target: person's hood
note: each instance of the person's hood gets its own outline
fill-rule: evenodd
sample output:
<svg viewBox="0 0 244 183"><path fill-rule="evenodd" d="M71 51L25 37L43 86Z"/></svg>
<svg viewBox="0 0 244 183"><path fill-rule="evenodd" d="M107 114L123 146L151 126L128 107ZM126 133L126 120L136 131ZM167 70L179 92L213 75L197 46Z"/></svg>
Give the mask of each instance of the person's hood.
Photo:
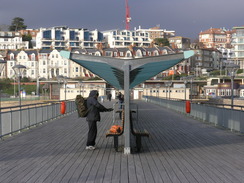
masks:
<svg viewBox="0 0 244 183"><path fill-rule="evenodd" d="M89 97L93 97L98 96L98 91L97 90L93 90L91 91L90 92Z"/></svg>

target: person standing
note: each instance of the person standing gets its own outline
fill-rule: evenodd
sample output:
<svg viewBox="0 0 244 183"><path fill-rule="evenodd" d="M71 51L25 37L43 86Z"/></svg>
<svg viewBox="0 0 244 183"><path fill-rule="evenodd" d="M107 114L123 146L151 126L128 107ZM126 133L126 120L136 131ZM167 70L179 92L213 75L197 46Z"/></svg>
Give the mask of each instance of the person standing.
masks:
<svg viewBox="0 0 244 183"><path fill-rule="evenodd" d="M123 109L124 97L124 96L120 91L117 97L119 101L119 109L122 110ZM122 111L120 111L119 114L120 119L122 119Z"/></svg>
<svg viewBox="0 0 244 183"><path fill-rule="evenodd" d="M88 113L86 119L88 123L89 128L88 132L88 136L86 145L86 149L89 150L94 150L95 148L95 143L97 135L97 122L100 121L101 117L100 116L100 112L106 112L111 111L114 109L104 107L103 105L99 103L97 99L98 99L99 94L97 90L92 90L90 93L88 98L87 99L87 103Z"/></svg>
<svg viewBox="0 0 244 183"><path fill-rule="evenodd" d="M112 95L111 93L108 93L107 97L108 101L111 101Z"/></svg>

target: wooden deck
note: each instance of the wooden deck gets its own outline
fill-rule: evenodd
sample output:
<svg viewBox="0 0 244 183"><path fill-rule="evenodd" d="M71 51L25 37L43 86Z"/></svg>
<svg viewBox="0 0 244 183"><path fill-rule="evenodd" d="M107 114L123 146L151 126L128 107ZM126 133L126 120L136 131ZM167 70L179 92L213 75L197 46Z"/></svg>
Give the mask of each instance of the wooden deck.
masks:
<svg viewBox="0 0 244 183"><path fill-rule="evenodd" d="M97 149L93 151L85 149L88 127L85 119L78 119L76 112L70 115L45 124L9 138L0 142L0 182L6 183L13 182L13 183L20 182L28 183L41 182L71 183L98 182L145 183L159 183L163 182L168 183L184 183L188 182L193 183L201 182L212 183L219 183L221 182L232 183L244 182L244 136L203 123L174 112L149 103L138 101L139 109L138 115L140 120L133 125L139 128L146 128L149 132L151 137L142 139L143 148L140 153L133 153L129 155L124 155L123 152L116 152L113 148L113 138L106 138L105 133L112 123L112 113L102 113L102 120L98 125ZM105 106L112 107L112 103L105 103ZM119 143L123 143L121 137ZM133 146L135 144L132 136Z"/></svg>

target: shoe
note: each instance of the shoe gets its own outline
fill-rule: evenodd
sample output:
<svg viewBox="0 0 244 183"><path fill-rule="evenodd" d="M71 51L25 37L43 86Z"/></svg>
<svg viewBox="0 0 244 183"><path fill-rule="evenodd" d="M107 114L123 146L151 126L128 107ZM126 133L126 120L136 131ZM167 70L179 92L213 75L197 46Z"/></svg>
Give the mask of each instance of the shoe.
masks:
<svg viewBox="0 0 244 183"><path fill-rule="evenodd" d="M96 149L95 146L86 146L86 150L95 150Z"/></svg>

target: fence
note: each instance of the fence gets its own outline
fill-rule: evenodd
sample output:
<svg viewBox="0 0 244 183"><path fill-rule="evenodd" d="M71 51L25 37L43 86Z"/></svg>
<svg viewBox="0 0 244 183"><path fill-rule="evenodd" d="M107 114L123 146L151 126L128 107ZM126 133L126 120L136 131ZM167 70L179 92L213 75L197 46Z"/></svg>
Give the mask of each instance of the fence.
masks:
<svg viewBox="0 0 244 183"><path fill-rule="evenodd" d="M235 131L239 132L244 133L244 111L227 108L222 108L214 106L202 104L195 103L191 103L191 109L190 113L186 113L185 106L185 101L180 101L168 100L150 96L143 96L143 99L147 101L176 111L182 113L184 113L196 119L206 122L211 123L217 126L217 125L232 130L230 131Z"/></svg>
<svg viewBox="0 0 244 183"><path fill-rule="evenodd" d="M65 101L66 105L66 107L65 114L61 114L60 107L61 109L61 102L39 103L27 105L17 106L12 107L0 108L0 137L7 136L5 135L10 135L16 132L19 132L24 129L27 129L35 125L55 119L76 111L75 101Z"/></svg>

